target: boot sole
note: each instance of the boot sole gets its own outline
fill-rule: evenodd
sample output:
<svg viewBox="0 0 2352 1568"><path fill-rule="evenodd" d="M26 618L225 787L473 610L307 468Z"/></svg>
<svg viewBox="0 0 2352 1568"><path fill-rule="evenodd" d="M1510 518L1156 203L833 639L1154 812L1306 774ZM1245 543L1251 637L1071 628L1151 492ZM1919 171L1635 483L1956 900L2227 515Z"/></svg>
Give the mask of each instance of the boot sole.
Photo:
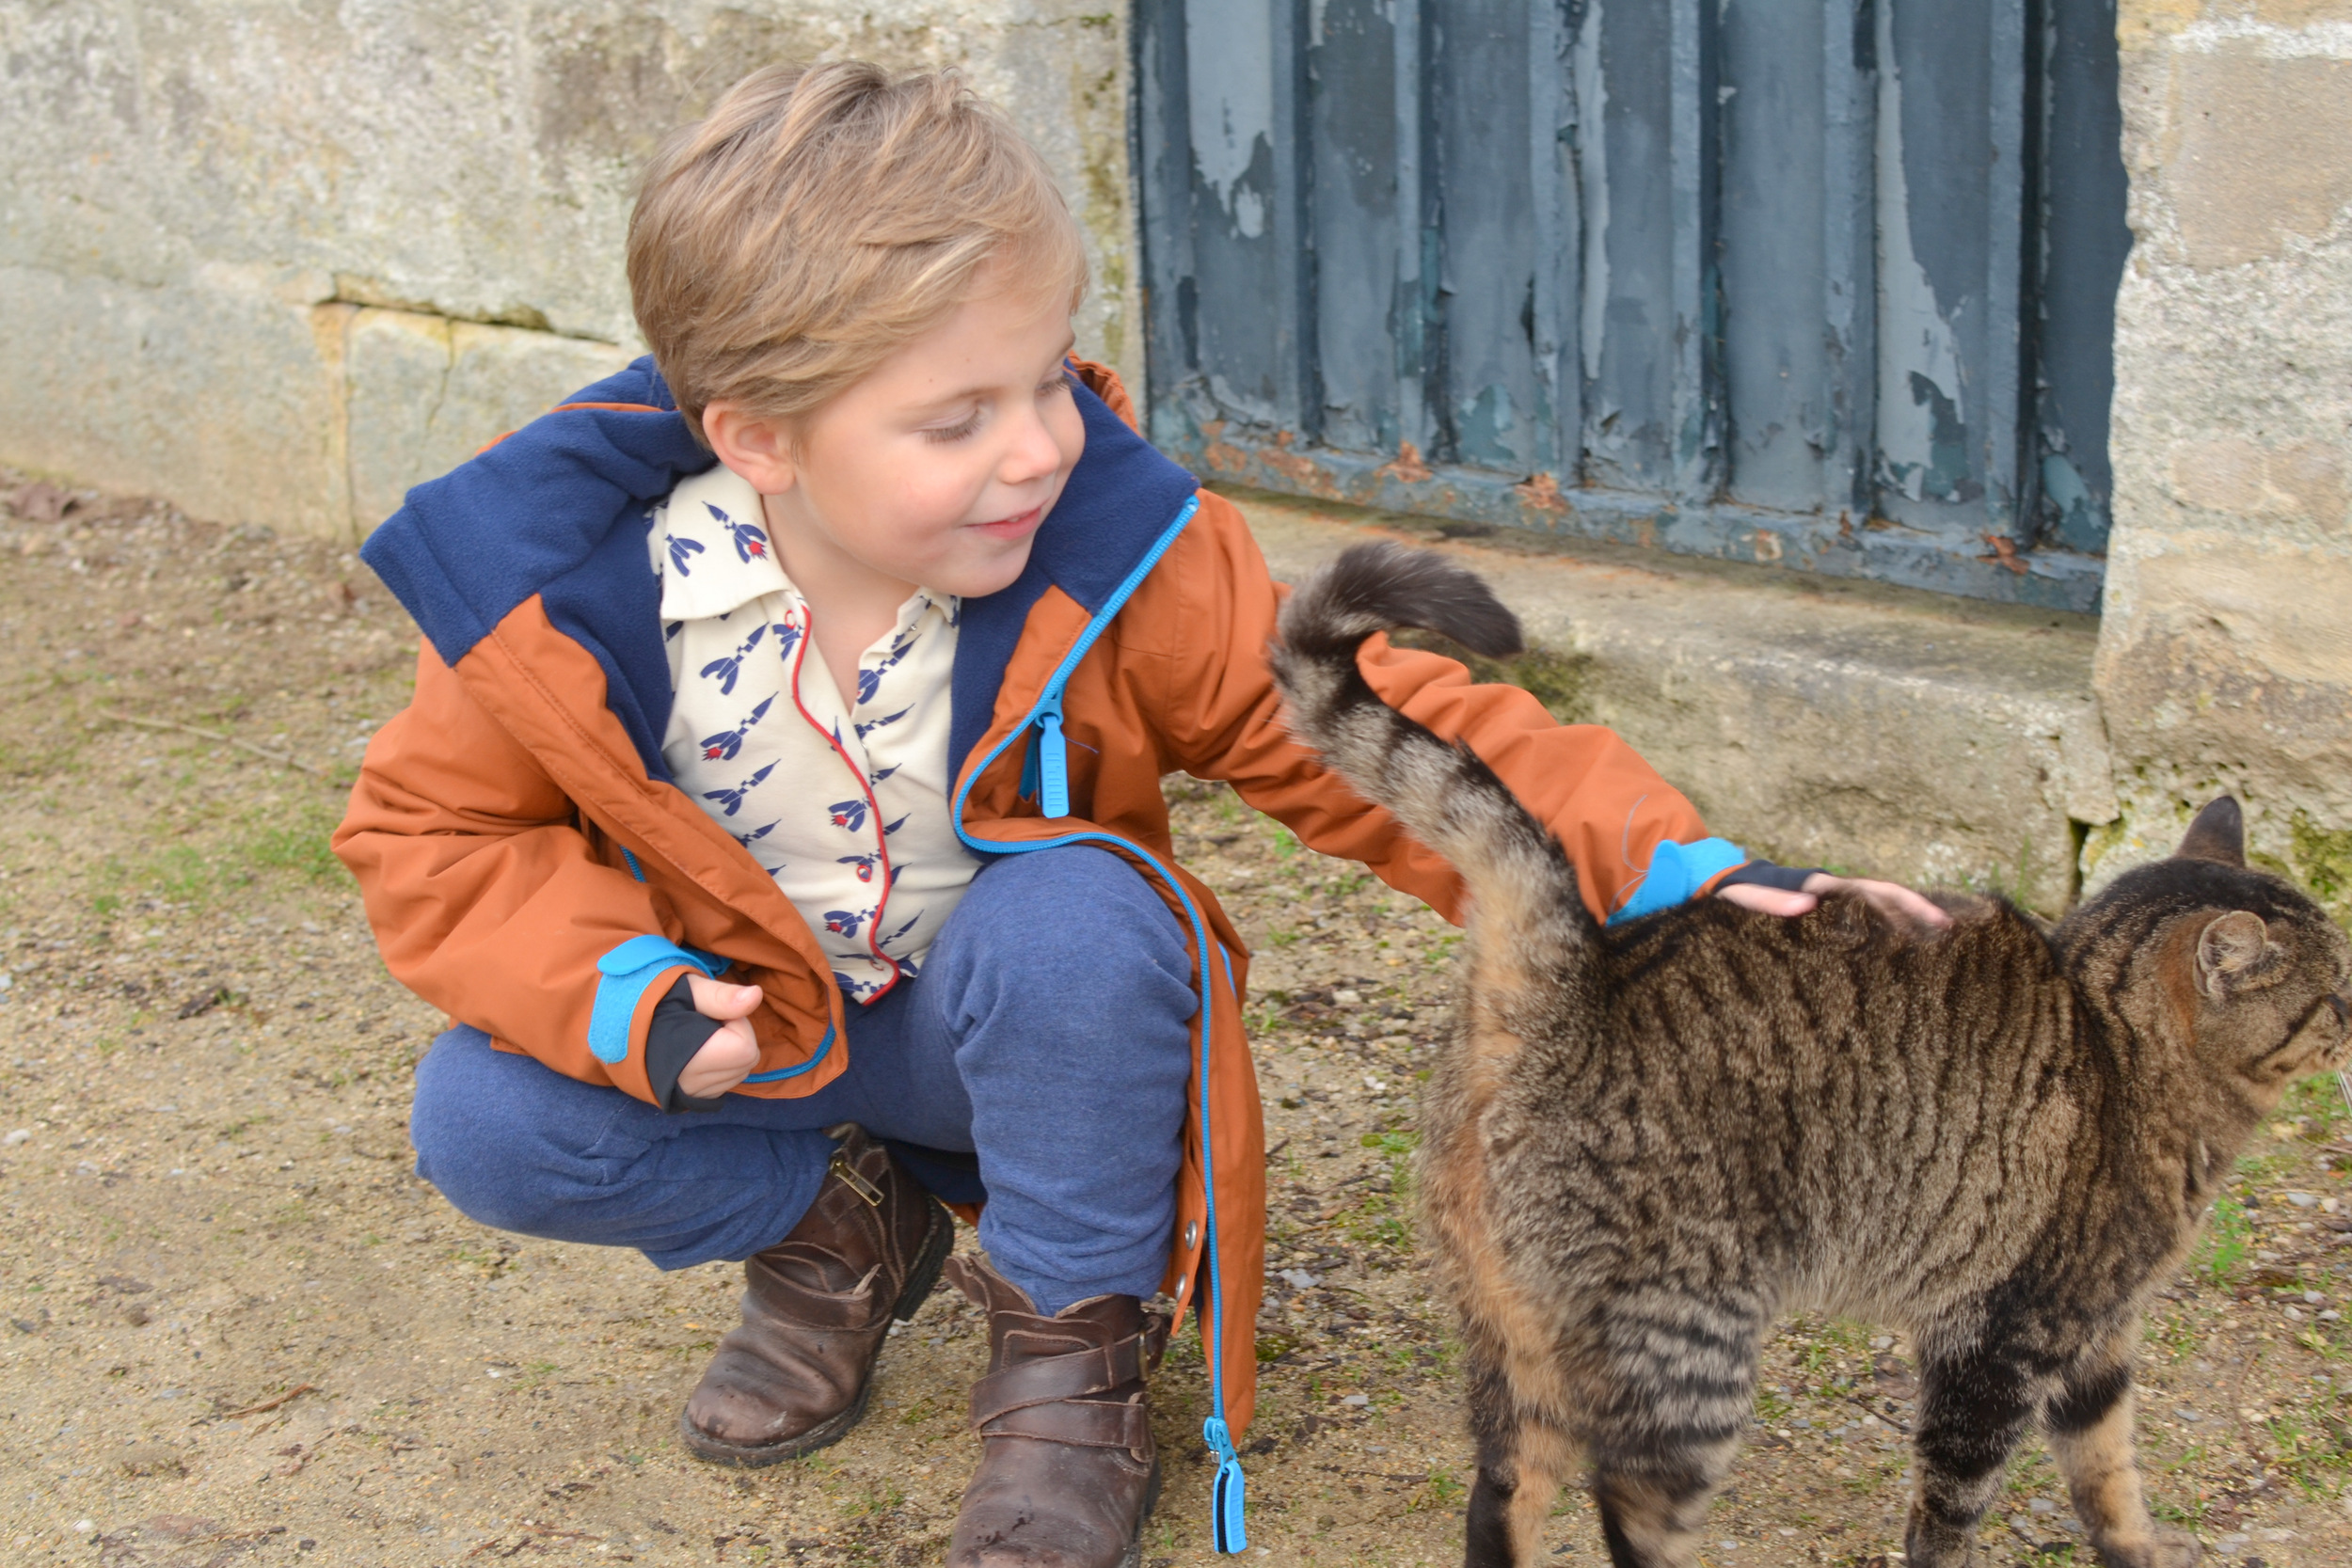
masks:
<svg viewBox="0 0 2352 1568"><path fill-rule="evenodd" d="M1118 1568L1140 1568L1142 1558L1141 1532L1153 1513L1162 1489L1163 1474L1159 1459L1155 1453L1142 1505L1137 1517L1136 1531Z"/></svg>
<svg viewBox="0 0 2352 1568"><path fill-rule="evenodd" d="M814 1452L838 1442L861 1421L867 1409L871 1388L871 1363L851 1405L810 1429L776 1443L755 1446L734 1445L714 1438L691 1425L681 1409L679 1423L681 1444L695 1457L710 1463L739 1468L764 1467ZM936 1198L925 1193L929 1222L926 1237L907 1281L890 1313L895 1322L912 1320L936 1287L953 1244L953 1219Z"/></svg>

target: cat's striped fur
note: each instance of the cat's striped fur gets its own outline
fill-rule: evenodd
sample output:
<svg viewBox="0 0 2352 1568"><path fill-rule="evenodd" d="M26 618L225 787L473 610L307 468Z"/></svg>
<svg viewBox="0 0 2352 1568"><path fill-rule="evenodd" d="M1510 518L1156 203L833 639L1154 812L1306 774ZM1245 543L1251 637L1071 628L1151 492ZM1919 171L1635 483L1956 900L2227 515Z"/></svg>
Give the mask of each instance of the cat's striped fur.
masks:
<svg viewBox="0 0 2352 1568"><path fill-rule="evenodd" d="M1425 1097L1420 1174L1424 1232L1462 1323L1479 1470L1469 1511L1468 1562L1533 1564L1558 1486L1589 1470L1611 1558L1621 1567L1685 1564L1752 1405L1759 1345L1776 1315L1812 1307L1902 1327L1920 1356L1916 1485L1905 1540L1909 1568L1963 1564L2015 1442L2039 1420L2106 1563L2168 1568L2195 1560L2196 1543L2151 1523L2133 1456L2130 1368L2142 1304L2181 1261L2220 1177L2291 1080L2346 1061L2352 945L2296 889L2245 865L2236 803L2209 805L2174 859L2128 873L2048 933L2000 898L1947 895L1947 932L1903 931L1851 898L1785 920L1709 898L1607 930L1590 918L1559 847L1477 758L1379 704L1355 665L1364 638L1392 626L1426 626L1489 656L1517 648L1517 623L1475 578L1435 556L1374 545L1354 548L1289 601L1274 657L1296 734L1462 872L1472 896L1456 1032Z"/></svg>

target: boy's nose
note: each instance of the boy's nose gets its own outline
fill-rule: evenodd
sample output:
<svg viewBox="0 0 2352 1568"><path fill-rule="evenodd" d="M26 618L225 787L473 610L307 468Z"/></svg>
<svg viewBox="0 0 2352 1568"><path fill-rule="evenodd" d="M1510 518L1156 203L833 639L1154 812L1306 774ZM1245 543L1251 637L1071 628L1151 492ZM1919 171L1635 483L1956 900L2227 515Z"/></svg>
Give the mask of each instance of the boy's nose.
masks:
<svg viewBox="0 0 2352 1568"><path fill-rule="evenodd" d="M1032 412L1023 417L1013 432L1000 466L999 478L1005 483L1014 485L1030 483L1052 473L1061 466L1061 451L1043 420Z"/></svg>

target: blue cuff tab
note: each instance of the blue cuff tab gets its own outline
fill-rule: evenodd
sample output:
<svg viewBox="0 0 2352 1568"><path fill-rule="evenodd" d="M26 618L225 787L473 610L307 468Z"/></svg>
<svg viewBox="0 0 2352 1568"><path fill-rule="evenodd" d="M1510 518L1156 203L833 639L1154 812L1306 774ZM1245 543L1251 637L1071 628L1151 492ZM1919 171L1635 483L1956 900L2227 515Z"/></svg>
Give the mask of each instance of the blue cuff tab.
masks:
<svg viewBox="0 0 2352 1568"><path fill-rule="evenodd" d="M693 967L713 979L728 966L728 960L715 955L681 947L656 934L629 938L596 960L600 974L588 1029L588 1044L596 1060L609 1065L623 1061L629 1052L632 1017L644 991L664 973L682 965Z"/></svg>
<svg viewBox="0 0 2352 1568"><path fill-rule="evenodd" d="M1654 848L1649 867L1629 899L1610 916L1608 924L1613 926L1685 902L1712 877L1746 863L1749 857L1738 847L1722 838L1709 838L1687 844L1662 839Z"/></svg>

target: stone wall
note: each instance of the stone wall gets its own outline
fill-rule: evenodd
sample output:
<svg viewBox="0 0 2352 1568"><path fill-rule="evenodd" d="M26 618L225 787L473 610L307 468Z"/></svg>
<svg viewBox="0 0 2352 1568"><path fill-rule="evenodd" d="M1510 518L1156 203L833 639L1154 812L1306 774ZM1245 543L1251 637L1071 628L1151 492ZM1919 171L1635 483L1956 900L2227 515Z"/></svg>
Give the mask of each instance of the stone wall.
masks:
<svg viewBox="0 0 2352 1568"><path fill-rule="evenodd" d="M2253 847L2352 913L2352 517L2347 515L2347 469L2352 467L2352 0L2122 0L2122 79L2135 248L2118 299L2114 424L2115 522L2095 681L2117 761L2122 819L2092 833L2085 852L2093 879L2168 848L2196 803L2227 787L2249 805Z"/></svg>
<svg viewBox="0 0 2352 1568"><path fill-rule="evenodd" d="M507 0L0 0L0 462L174 499L197 515L354 539L394 508L403 491L637 352L620 264L632 174L656 139L758 63L856 55L899 65L957 65L1015 115L1058 172L1088 233L1098 286L1081 319L1081 346L1140 381L1141 313L1126 151L1126 9L1092 0L917 0L868 10L852 0L589 0L561 8ZM2094 683L2115 764L2113 803L2094 810L2079 869L2093 881L2169 847L2192 807L2224 787L2247 800L2256 848L2352 912L2352 0L2121 0L2122 82L2135 247L2117 306L2114 536Z"/></svg>
<svg viewBox="0 0 2352 1568"><path fill-rule="evenodd" d="M899 66L957 66L1013 114L1057 170L1088 234L1098 287L1080 319L1081 349L1136 373L1142 355L1126 160L1124 9L1057 0L917 0L878 8L849 0L595 0L557 7L505 0L236 0L0 1L0 461L120 489L165 494L198 515L355 539L393 509L404 490L641 351L629 312L621 253L634 171L659 137L750 69L774 60L859 56Z"/></svg>

